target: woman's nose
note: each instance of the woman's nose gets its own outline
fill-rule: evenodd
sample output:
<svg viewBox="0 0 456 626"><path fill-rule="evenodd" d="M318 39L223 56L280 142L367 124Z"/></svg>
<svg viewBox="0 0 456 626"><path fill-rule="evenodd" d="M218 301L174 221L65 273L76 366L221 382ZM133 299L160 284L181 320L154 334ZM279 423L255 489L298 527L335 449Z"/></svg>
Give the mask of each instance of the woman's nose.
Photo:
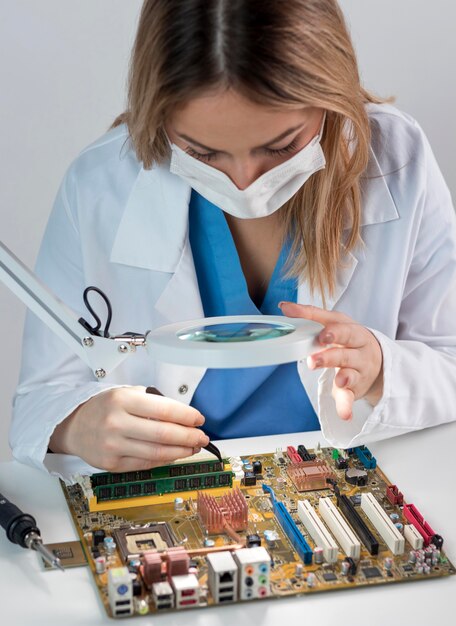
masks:
<svg viewBox="0 0 456 626"><path fill-rule="evenodd" d="M261 163L256 162L253 160L245 160L234 164L232 169L228 174L234 184L241 190L245 189L267 170Z"/></svg>

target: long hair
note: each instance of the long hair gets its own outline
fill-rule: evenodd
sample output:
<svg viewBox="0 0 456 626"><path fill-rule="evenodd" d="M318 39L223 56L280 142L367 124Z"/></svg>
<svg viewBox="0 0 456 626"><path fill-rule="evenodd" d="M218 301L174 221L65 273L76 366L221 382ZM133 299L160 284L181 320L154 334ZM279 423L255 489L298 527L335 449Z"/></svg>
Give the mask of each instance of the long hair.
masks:
<svg viewBox="0 0 456 626"><path fill-rule="evenodd" d="M343 15L336 0L144 0L130 66L127 110L113 124L126 123L138 158L146 169L169 158L169 146L163 126L175 108L208 91L220 87L233 88L256 103L283 107L310 106L323 108L327 112L322 144L327 163L326 168L313 175L284 207L285 230L292 238L289 273L308 282L312 292L319 291L323 299L334 292L337 271L344 255L360 242L361 203L360 180L369 163L370 127L365 105L369 102L382 102L361 87L356 57Z"/></svg>

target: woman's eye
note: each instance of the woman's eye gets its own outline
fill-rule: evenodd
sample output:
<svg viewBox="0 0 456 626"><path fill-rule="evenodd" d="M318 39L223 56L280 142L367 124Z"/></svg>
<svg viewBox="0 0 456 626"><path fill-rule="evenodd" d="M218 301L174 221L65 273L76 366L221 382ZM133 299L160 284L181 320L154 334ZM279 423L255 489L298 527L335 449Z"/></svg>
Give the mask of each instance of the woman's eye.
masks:
<svg viewBox="0 0 456 626"><path fill-rule="evenodd" d="M265 151L270 155L274 155L276 156L288 154L295 151L298 147L296 139L294 139L291 143L284 147L279 149L275 149L265 148Z"/></svg>
<svg viewBox="0 0 456 626"><path fill-rule="evenodd" d="M217 154L216 152L201 153L196 151L190 147L187 147L185 151L187 154L199 160L203 161L208 162L216 158Z"/></svg>

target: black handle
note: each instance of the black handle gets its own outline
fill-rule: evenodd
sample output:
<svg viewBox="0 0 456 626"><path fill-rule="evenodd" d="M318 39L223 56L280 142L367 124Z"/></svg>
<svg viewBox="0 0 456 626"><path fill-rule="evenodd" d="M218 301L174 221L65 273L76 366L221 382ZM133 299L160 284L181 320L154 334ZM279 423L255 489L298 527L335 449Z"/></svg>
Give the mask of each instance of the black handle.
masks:
<svg viewBox="0 0 456 626"><path fill-rule="evenodd" d="M16 543L22 547L27 548L25 541L26 536L31 532L35 532L39 536L40 532L36 525L36 520L30 515L22 512L17 506L12 503L4 496L0 492L0 524L5 530L8 538L12 543Z"/></svg>

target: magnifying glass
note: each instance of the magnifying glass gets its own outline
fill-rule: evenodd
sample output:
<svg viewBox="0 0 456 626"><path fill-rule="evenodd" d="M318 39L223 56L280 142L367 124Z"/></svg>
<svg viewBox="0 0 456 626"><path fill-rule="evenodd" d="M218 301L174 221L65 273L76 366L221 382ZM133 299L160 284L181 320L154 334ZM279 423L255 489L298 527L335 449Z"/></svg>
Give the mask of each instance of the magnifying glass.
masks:
<svg viewBox="0 0 456 626"><path fill-rule="evenodd" d="M153 359L173 364L214 368L237 368L275 365L302 360L320 348L318 336L324 326L315 322L299 318L289 318L282 316L229 316L206 318L163 326L146 334L146 349Z"/></svg>

